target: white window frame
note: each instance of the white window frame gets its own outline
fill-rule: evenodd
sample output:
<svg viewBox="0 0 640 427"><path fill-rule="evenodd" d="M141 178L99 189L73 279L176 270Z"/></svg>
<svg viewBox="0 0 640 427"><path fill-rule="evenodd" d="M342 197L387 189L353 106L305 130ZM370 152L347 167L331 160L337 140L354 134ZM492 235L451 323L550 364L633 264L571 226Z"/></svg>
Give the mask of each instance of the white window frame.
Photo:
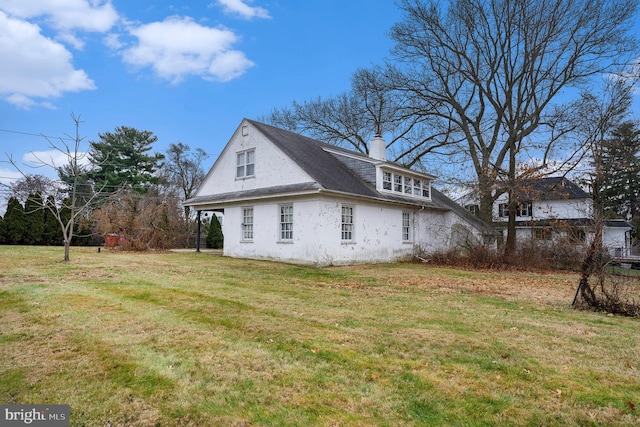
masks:
<svg viewBox="0 0 640 427"><path fill-rule="evenodd" d="M352 205L341 205L341 241L344 243L353 242L355 239L355 219L355 207Z"/></svg>
<svg viewBox="0 0 640 427"><path fill-rule="evenodd" d="M247 150L241 151L236 153L236 179L243 179L255 177L255 148Z"/></svg>
<svg viewBox="0 0 640 427"><path fill-rule="evenodd" d="M383 170L382 171L382 185L381 189L384 191L420 198L430 198L430 187L431 183L429 179L409 174L404 174Z"/></svg>
<svg viewBox="0 0 640 427"><path fill-rule="evenodd" d="M411 213L403 210L402 215L402 241L406 243L407 242L411 242Z"/></svg>
<svg viewBox="0 0 640 427"><path fill-rule="evenodd" d="M242 217L241 226L241 240L247 242L253 241L254 235L254 208L249 206L241 208Z"/></svg>
<svg viewBox="0 0 640 427"><path fill-rule="evenodd" d="M283 241L288 242L293 240L293 224L294 216L293 204L283 204L279 206L279 241Z"/></svg>

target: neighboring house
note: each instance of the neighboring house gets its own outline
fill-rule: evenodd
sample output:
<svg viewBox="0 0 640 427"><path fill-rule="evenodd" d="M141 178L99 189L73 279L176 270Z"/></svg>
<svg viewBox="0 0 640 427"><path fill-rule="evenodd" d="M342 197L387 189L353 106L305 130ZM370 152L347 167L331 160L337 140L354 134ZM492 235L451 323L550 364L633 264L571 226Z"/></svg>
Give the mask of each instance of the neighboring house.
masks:
<svg viewBox="0 0 640 427"><path fill-rule="evenodd" d="M419 251L426 253L488 241L496 237L493 229L432 187L433 176L408 169L387 161L384 140L378 136L372 140L369 157L245 118L221 153L193 198L183 202L198 212L213 211L223 214L224 254L228 256L282 261L322 266L395 261L409 259Z"/></svg>
<svg viewBox="0 0 640 427"><path fill-rule="evenodd" d="M531 239L542 241L550 241L563 237L570 236L577 241L589 241L589 237L593 235L593 201L590 195L573 182L563 177L550 177L533 180L523 185L519 192L519 203L516 213L516 239L521 241ZM631 232L634 227L625 220L606 220L603 225L603 244L612 256L621 257L629 256L631 247ZM493 217L494 223L506 239L506 227L508 220L508 195L504 193L498 197L493 206ZM477 208L474 195L469 194L457 200L469 211L475 212Z"/></svg>

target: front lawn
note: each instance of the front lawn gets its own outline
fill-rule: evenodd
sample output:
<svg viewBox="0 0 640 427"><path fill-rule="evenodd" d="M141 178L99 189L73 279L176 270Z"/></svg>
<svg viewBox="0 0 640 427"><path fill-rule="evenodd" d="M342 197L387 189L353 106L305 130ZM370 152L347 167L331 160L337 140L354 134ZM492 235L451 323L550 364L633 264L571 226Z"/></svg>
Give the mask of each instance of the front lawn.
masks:
<svg viewBox="0 0 640 427"><path fill-rule="evenodd" d="M640 320L570 309L578 278L574 275L513 272L478 272L409 264L395 264L317 269L276 263L231 259L204 253L127 253L89 248L72 248L71 263L61 263L63 249L0 245L0 404L70 404L72 426L236 426L505 425L640 425Z"/></svg>

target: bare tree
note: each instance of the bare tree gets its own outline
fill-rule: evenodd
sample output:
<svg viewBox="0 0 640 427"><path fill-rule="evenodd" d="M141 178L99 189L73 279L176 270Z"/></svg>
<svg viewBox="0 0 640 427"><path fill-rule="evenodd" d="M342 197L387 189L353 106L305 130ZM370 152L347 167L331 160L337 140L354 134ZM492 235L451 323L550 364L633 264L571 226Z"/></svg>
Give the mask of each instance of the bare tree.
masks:
<svg viewBox="0 0 640 427"><path fill-rule="evenodd" d="M70 258L70 246L75 231L74 227L84 215L89 213L95 201L95 197L90 195L79 199L78 187L83 175L82 162L86 154L80 150L83 138L79 136L80 117L72 113L71 117L75 124L75 136L60 137L56 143L43 135L52 150L59 152L66 158L67 162L65 168L67 175L66 180L55 180L39 175L26 174L16 160L7 154L8 162L23 175L23 180L19 181L11 191L31 201L35 208L48 210L59 223L63 238L64 246L64 261L68 262ZM47 160L34 155L38 161L37 167L49 167L59 172L60 167ZM31 194L39 194L37 198L31 197Z"/></svg>
<svg viewBox="0 0 640 427"><path fill-rule="evenodd" d="M179 196L184 200L188 199L193 195L200 184L203 180L205 175L203 168L203 163L208 157L205 151L199 148L192 153L189 146L181 143L171 144L167 150L167 161L164 166L164 170L168 184L175 187L180 192ZM190 206L184 206L185 219L189 219L190 213Z"/></svg>
<svg viewBox="0 0 640 427"><path fill-rule="evenodd" d="M319 98L301 103L294 101L291 108L274 109L270 115L263 120L280 127L307 135L332 144L346 147L365 154L369 152L369 140L378 135L387 137L387 154L390 160L409 166L419 166L425 155L436 150L444 151L446 147L455 145L449 138L452 133L447 125L434 132L442 123L435 122L429 117L416 114L407 93L398 89L398 71L391 67L376 67L358 69L352 76L351 90L329 98Z"/></svg>
<svg viewBox="0 0 640 427"><path fill-rule="evenodd" d="M619 70L628 64L637 52L637 44L628 34L638 6L637 0L554 0L550 1L528 0L461 0L450 2L448 6L435 0L401 0L400 6L404 12L404 20L393 27L392 38L397 42L393 55L402 63L402 83L418 115L443 121L463 144L478 181L480 216L487 221L491 220L496 184L501 181L511 196L509 207L509 225L505 253L515 249L515 224L518 187L518 163L527 157L537 157L541 168L548 167L549 160L561 154L565 157L582 152L581 146L568 148L566 134L574 129L569 119L570 103L563 102L571 89L588 84L592 77Z"/></svg>

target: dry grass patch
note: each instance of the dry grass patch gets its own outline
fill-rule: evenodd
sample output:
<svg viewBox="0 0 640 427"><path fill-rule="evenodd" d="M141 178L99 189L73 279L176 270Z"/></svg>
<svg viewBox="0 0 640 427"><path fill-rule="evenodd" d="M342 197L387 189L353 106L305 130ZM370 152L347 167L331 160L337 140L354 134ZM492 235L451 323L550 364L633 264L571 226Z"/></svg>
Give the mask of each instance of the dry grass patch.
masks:
<svg viewBox="0 0 640 427"><path fill-rule="evenodd" d="M141 254L75 249L70 264L59 263L59 248L0 247L1 280L0 335L0 401L8 403L70 403L73 425L100 426L196 425L599 425L636 425L640 423L640 356L638 320L576 311L569 309L577 281L576 275L470 271L400 264L318 269L192 253L157 253Z"/></svg>

